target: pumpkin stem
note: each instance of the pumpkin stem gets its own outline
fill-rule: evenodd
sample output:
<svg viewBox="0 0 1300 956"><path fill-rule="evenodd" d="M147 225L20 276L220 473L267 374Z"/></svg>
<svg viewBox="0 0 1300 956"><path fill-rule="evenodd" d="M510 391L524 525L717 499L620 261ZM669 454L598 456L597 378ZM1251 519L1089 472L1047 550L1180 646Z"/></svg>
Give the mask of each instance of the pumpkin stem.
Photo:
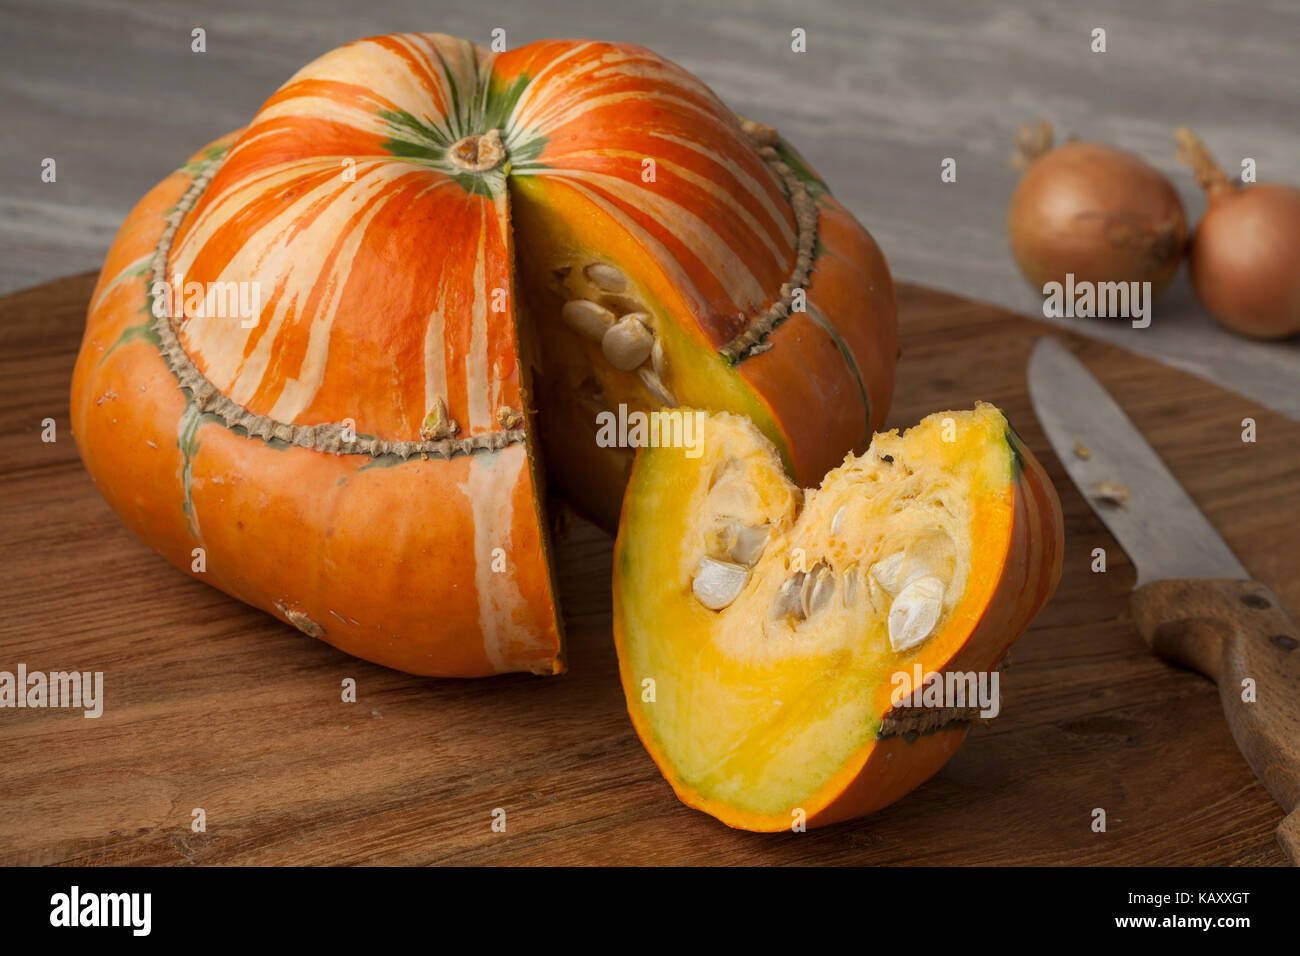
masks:
<svg viewBox="0 0 1300 956"><path fill-rule="evenodd" d="M484 134L477 134L464 137L451 147L448 154L451 163L458 168L470 172L485 172L496 168L501 165L506 156L506 151L501 139L499 130L493 129Z"/></svg>

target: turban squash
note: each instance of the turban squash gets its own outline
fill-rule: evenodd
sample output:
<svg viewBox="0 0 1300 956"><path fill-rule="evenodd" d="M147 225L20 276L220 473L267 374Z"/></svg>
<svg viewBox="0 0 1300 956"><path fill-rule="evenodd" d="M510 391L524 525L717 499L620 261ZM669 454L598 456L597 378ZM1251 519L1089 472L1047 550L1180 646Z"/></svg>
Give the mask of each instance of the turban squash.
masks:
<svg viewBox="0 0 1300 956"><path fill-rule="evenodd" d="M736 827L765 832L824 824L871 812L897 800L937 771L958 748L983 702L917 692L928 674L970 676L962 695L990 677L1010 646L1052 595L1062 571L1063 533L1059 501L1043 469L996 408L981 403L973 411L936 413L903 434L879 434L861 457L850 456L814 490L803 493L787 478L775 447L745 419L725 413L706 416L696 458L674 448L645 448L637 455L615 547L614 631L628 711L641 739L682 801Z"/></svg>
<svg viewBox="0 0 1300 956"><path fill-rule="evenodd" d="M84 462L108 502L136 534L178 567L356 656L418 674L457 676L560 671L564 666L544 508L546 481L609 528L617 519L631 453L596 444L596 410L677 404L742 414L754 422L795 477L811 483L884 422L898 349L892 285L879 248L796 153L770 129L739 119L692 75L641 47L589 41L543 41L498 54L444 35L412 34L365 39L327 53L294 75L242 129L208 146L144 197L119 231L94 292L72 386L72 424ZM218 308L234 288L257 305L245 322Z"/></svg>

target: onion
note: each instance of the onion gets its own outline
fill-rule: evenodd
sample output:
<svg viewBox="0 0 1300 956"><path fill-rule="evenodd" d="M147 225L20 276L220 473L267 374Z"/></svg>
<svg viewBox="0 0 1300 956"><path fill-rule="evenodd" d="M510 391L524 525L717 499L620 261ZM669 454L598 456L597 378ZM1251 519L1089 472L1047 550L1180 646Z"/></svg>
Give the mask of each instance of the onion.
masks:
<svg viewBox="0 0 1300 956"><path fill-rule="evenodd" d="M1153 294L1165 286L1177 271L1186 242L1186 224L1182 204L1172 185L1160 172L1135 156L1105 145L1073 140L1053 149L1051 125L1041 121L1036 128L1024 127L1017 138L1021 165L1027 167L1012 197L1008 213L1008 229L1011 248L1021 272L1038 288L1052 281L1064 283L1066 274L1073 273L1075 282L1151 282Z"/></svg>
<svg viewBox="0 0 1300 956"><path fill-rule="evenodd" d="M1300 189L1280 184L1265 183L1240 187L1228 179L1198 138L1189 130L1183 127L1176 132L1181 159L1195 171L1198 181L1207 192L1207 207L1192 242L1188 268L1193 287L1202 304L1220 323L1237 332L1265 339L1281 338L1300 332Z"/></svg>

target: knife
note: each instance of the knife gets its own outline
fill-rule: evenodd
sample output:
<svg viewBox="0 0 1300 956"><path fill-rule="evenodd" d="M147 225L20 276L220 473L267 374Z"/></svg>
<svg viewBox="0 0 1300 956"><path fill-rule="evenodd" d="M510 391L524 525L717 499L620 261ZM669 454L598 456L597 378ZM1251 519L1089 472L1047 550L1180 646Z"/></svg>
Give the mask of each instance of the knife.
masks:
<svg viewBox="0 0 1300 956"><path fill-rule="evenodd" d="M1067 348L1054 338L1044 337L1035 345L1028 363L1029 396L1047 438L1072 481L1136 566L1137 583L1129 601L1136 625L1145 642L1161 657L1204 674L1217 683L1224 712L1235 741L1259 780L1287 814L1277 829L1277 840L1293 864L1300 864L1300 632L1275 596L1253 579L1113 398Z"/></svg>

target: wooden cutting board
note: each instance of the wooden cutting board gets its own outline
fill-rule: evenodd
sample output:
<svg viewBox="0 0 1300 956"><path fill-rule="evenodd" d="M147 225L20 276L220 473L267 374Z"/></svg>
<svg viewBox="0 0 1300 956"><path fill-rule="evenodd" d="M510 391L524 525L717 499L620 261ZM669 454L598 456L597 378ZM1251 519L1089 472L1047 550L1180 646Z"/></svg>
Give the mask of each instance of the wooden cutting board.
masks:
<svg viewBox="0 0 1300 956"><path fill-rule="evenodd" d="M1153 658L1133 630L1126 604L1134 569L1066 478L1030 408L1023 381L1026 357L1037 336L1062 335L1113 392L1247 566L1300 617L1295 531L1300 515L1300 426L1215 386L1142 358L986 306L905 284L900 290L903 355L891 425L909 425L931 411L987 400L1003 408L1049 471L1063 499L1067 544L1063 578L1055 598L1013 650L1003 682L1004 711L991 725L976 727L957 756L935 778L895 805L867 819L801 834L757 835L732 830L678 803L635 737L623 707L610 631L610 539L576 520L557 551L572 669L562 678L511 676L478 681L419 679L355 660L181 574L132 537L99 496L78 459L69 429L67 389L94 276L82 275L0 298L0 601L0 669L104 671L106 709L97 721L70 710L0 709L0 864L415 864L732 863L1281 864L1272 832L1282 815L1234 748L1212 683ZM1105 547L1110 570L1091 573L1091 553ZM341 702L341 681L356 679L358 702ZM1257 443L1240 440L1245 416L1257 421ZM46 417L57 422L57 442L41 441ZM1097 807L1107 811L1107 832L1090 829ZM191 832L194 809L206 813L206 833ZM506 810L506 833L491 829L496 808Z"/></svg>

